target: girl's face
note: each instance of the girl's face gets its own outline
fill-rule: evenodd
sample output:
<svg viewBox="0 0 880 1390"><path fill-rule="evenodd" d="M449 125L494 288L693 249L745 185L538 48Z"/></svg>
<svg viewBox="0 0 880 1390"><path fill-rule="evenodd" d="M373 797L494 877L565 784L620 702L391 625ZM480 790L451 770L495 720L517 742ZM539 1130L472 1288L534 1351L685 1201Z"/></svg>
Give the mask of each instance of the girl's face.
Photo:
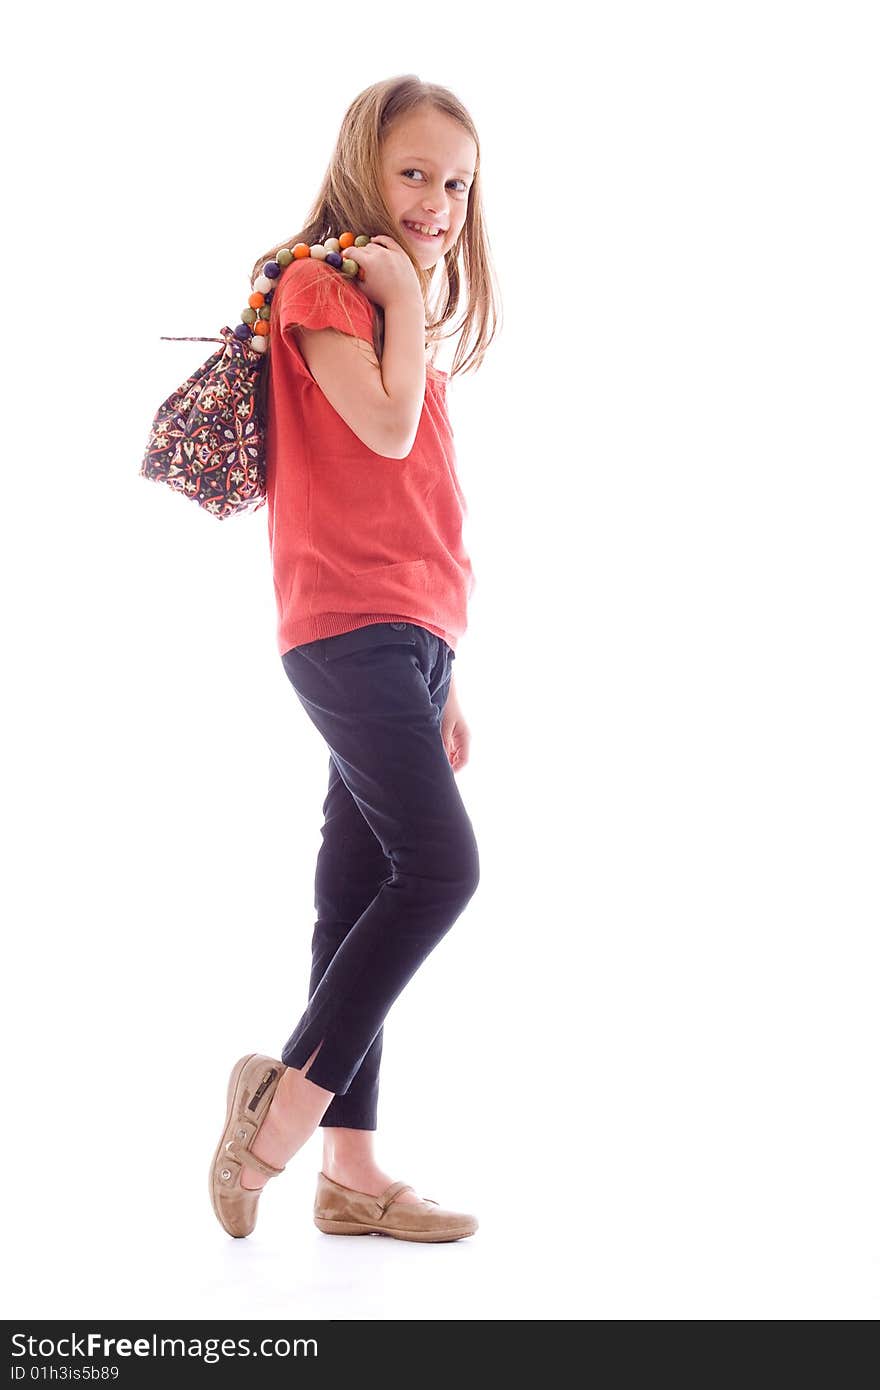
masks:
<svg viewBox="0 0 880 1390"><path fill-rule="evenodd" d="M464 225L477 154L475 142L458 122L436 109L424 107L398 119L386 137L382 147L383 191L389 210L399 226L401 240L410 248L421 267L429 270L454 245ZM408 222L440 229L435 236L420 235Z"/></svg>

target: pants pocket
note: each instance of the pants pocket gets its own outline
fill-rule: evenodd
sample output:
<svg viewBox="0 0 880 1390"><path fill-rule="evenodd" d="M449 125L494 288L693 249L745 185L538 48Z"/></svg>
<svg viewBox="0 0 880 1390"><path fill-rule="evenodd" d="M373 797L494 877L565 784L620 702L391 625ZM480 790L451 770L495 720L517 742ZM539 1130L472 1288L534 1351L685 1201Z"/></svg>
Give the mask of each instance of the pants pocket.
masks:
<svg viewBox="0 0 880 1390"><path fill-rule="evenodd" d="M323 639L323 656L325 663L334 661L351 653L378 646L401 645L412 648L416 646L416 636L411 623L397 623L382 622L368 624L345 633Z"/></svg>

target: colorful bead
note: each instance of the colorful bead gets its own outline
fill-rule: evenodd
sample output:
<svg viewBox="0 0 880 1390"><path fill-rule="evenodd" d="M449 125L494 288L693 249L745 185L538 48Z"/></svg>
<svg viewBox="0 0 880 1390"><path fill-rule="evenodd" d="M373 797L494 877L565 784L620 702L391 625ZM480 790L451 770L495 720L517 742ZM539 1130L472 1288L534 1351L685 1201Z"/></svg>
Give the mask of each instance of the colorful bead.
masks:
<svg viewBox="0 0 880 1390"><path fill-rule="evenodd" d="M274 257L263 264L261 273L255 278L247 306L240 315L241 321L234 329L234 335L258 353L264 353L268 347L270 330L271 302L283 269L294 261L309 258L325 261L349 278L364 278L363 268L354 260L341 254L352 246L359 247L367 246L372 238L365 234L356 236L350 231L344 231L338 238L332 237L310 246L302 241L291 247L280 247Z"/></svg>

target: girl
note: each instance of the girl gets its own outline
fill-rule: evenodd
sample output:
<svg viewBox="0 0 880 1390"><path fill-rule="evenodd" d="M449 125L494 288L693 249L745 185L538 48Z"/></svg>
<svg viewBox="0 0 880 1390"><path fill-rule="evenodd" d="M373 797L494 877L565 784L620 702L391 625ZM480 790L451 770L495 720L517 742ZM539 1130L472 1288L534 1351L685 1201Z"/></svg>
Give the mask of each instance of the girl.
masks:
<svg viewBox="0 0 880 1390"><path fill-rule="evenodd" d="M212 1206L225 1231L238 1238L252 1233L261 1189L322 1125L324 1146L313 1217L321 1231L339 1234L383 1233L407 1240L448 1241L473 1234L477 1219L423 1198L380 1166L373 1148L384 1018L409 979L462 913L479 883L479 850L453 774L467 764L470 736L455 693L452 667L475 579L461 538L464 511L446 405L447 376L425 357L459 304L461 258L468 271L468 300L462 327L478 366L494 333L495 305L479 189L479 146L471 118L451 92L409 76L370 86L349 107L321 190L303 232L256 263L279 257L285 266L271 300L268 370L264 370L268 517L282 664L297 697L330 749L329 776L315 886L316 909L308 1006L276 1059L255 1053L238 1060L229 1079L226 1122L211 1167ZM368 243L343 250L359 269L351 278L325 258L343 232L367 235ZM431 322L427 293L443 261L443 312ZM453 365L453 376L465 353L461 341Z"/></svg>

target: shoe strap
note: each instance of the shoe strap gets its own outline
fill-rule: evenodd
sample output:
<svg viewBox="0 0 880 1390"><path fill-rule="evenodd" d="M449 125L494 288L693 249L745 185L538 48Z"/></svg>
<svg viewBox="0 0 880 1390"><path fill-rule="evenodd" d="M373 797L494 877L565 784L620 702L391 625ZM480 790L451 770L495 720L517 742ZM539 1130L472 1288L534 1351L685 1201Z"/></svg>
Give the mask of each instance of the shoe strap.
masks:
<svg viewBox="0 0 880 1390"><path fill-rule="evenodd" d="M230 1150L230 1156L242 1164L257 1170L268 1178L280 1175L285 1171L285 1167L278 1168L271 1165L254 1154L248 1149L241 1150L237 1149Z"/></svg>
<svg viewBox="0 0 880 1390"><path fill-rule="evenodd" d="M401 1181L399 1181L390 1185L376 1200L383 1215L400 1193L408 1190L413 1192L412 1186Z"/></svg>

